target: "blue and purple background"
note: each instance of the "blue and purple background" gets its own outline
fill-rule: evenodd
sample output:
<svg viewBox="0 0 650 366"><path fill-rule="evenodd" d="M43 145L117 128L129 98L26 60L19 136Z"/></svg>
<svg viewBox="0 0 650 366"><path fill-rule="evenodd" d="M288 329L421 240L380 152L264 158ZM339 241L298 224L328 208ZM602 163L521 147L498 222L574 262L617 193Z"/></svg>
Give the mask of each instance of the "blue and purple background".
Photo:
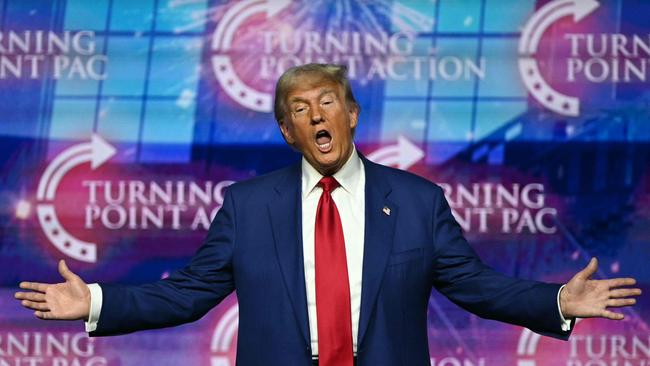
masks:
<svg viewBox="0 0 650 366"><path fill-rule="evenodd" d="M594 255L601 261L597 277L636 276L642 289L650 292L650 80L567 80L568 34L621 34L631 39L636 35L650 45L650 3L640 0L602 0L598 8L576 24L570 16L557 20L545 32L536 57L547 82L558 90L581 99L580 116L566 117L544 109L526 89L518 69L518 42L526 23L545 6L583 0L288 1L270 1L278 10L267 15L268 1L156 0L0 0L0 70L0 156L0 365L228 365L233 365L236 340L236 295L230 297L200 321L180 327L111 338L87 339L82 323L42 322L20 306L12 297L20 280L57 282L56 262L62 258L88 282L142 283L155 280L182 266L200 245L206 229L195 221L198 211L211 213L220 206L220 187L288 165L300 158L283 141L271 112L251 109L232 98L216 76L212 61L215 54L228 56L240 81L261 93L271 93L278 71L306 59L337 61L352 56L359 67L351 82L362 111L355 139L358 150L380 162L401 167L444 185L457 217L464 222L468 239L486 263L511 276L564 283ZM582 320L568 343L536 337L524 329L481 319L458 308L434 291L429 302L429 338L432 366L487 365L650 365L650 299L643 295L634 308L624 310L625 321ZM52 202L62 226L74 237L98 245L95 262L75 260L56 248L46 236L37 217L37 187L50 163L69 149L88 142L96 134L116 149L110 159L94 170L86 161L65 171ZM54 76L54 54L38 53L35 43L9 51L10 34L21 36L38 31L74 34L81 31L92 32L93 55L105 56L105 62L93 70L106 74L103 78L82 77L82 70ZM109 226L97 219L88 224L89 182L111 183L112 197L120 197L119 183L136 185L165 187L166 182L214 188L210 197L193 203L174 194L167 203L160 195L150 202L122 200L112 207L98 187L96 203L110 224L120 221L120 211L129 215L124 225ZM323 40L327 34L396 39L396 50L357 52L351 48L329 52L304 42L311 37ZM429 77L429 63L417 72L414 64L397 62L392 74L385 69L370 71L374 62L384 66L400 57L447 60L447 77ZM229 49L214 49L213 43L220 26L233 32ZM650 70L650 55L641 47L626 58ZM141 223L143 210L163 210L163 224ZM44 55L34 78L25 55ZM266 58L284 62L268 74L260 63ZM457 60L462 64L485 65L481 74L467 68L455 69ZM22 56L20 76L6 68ZM87 61L91 55L78 55L72 49L63 56ZM611 63L614 57L611 45L600 58ZM175 226L170 207L181 210ZM278 38L295 42L283 49ZM582 49L584 60L595 56Z"/></svg>

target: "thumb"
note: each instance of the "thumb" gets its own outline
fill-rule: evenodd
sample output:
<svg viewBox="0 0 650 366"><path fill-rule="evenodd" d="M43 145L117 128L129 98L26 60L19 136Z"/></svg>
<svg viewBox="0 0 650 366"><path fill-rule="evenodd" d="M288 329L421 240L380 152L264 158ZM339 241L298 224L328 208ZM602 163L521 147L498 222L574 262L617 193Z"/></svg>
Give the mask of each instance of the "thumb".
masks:
<svg viewBox="0 0 650 366"><path fill-rule="evenodd" d="M72 281L78 278L78 276L71 271L69 269L66 264L64 260L60 260L58 264L58 270L61 276L67 281Z"/></svg>
<svg viewBox="0 0 650 366"><path fill-rule="evenodd" d="M598 267L598 262L597 258L593 257L592 258L587 266L581 271L576 276L583 280L587 280L590 279L593 274L597 271Z"/></svg>

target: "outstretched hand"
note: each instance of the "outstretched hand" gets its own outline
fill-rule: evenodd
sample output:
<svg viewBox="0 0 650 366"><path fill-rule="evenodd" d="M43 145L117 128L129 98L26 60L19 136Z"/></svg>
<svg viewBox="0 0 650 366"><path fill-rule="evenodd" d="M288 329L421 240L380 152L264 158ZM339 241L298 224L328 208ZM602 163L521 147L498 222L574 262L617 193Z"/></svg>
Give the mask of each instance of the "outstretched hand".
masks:
<svg viewBox="0 0 650 366"><path fill-rule="evenodd" d="M42 319L55 320L87 320L89 315L90 303L90 292L85 282L78 276L69 270L64 260L60 260L58 266L58 270L65 282L54 284L48 284L32 282L20 282L20 289L32 290L28 292L15 292L15 298L21 300L21 304L25 307L34 311L35 316Z"/></svg>
<svg viewBox="0 0 650 366"><path fill-rule="evenodd" d="M591 277L596 271L598 267L598 262L596 258L592 258L588 265L571 279L562 290L560 294L560 305L563 316L568 319L578 317L583 318L598 317L615 320L620 320L624 318L623 314L608 310L608 308L629 306L637 303L634 297L641 294L640 288L630 288L624 286L632 286L636 284L635 278L620 278L601 280L592 280Z"/></svg>

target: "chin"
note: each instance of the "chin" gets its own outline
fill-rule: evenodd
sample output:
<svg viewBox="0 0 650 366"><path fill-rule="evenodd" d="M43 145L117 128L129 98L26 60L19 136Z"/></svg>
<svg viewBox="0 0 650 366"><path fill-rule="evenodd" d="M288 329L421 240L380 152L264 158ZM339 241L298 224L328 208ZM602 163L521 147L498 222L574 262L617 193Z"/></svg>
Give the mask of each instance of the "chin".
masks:
<svg viewBox="0 0 650 366"><path fill-rule="evenodd" d="M340 160L340 155L337 155L332 152L331 152L320 161L324 166L331 167L336 166L337 164Z"/></svg>

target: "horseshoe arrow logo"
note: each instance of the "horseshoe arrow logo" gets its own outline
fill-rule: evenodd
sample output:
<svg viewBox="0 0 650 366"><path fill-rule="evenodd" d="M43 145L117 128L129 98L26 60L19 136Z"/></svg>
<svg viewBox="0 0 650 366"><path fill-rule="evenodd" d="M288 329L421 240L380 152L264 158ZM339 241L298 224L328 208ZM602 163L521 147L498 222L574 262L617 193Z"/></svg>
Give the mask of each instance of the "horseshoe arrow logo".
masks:
<svg viewBox="0 0 650 366"><path fill-rule="evenodd" d="M223 90L234 100L246 108L260 112L270 112L272 108L271 94L255 90L244 83L237 75L230 59L226 54L230 50L234 34L238 27L254 14L265 13L268 19L272 17L290 4L290 0L246 0L238 3L229 9L223 16L215 30L212 42L212 48L217 54L212 57L213 70Z"/></svg>
<svg viewBox="0 0 650 366"><path fill-rule="evenodd" d="M540 40L545 31L556 21L567 16L573 16L574 22L578 22L598 8L600 4L595 0L557 0L549 3L538 10L525 25L519 43L519 70L526 87L533 97L545 107L559 114L570 116L578 116L580 109L580 100L575 97L565 95L553 89L542 77L537 62L534 57L537 52Z"/></svg>
<svg viewBox="0 0 650 366"><path fill-rule="evenodd" d="M230 362L228 356L229 351L233 345L233 340L236 335L239 323L239 309L237 304L235 304L223 315L213 333L210 349L214 354L211 359L211 366L230 366Z"/></svg>
<svg viewBox="0 0 650 366"><path fill-rule="evenodd" d="M517 354L519 358L517 362L517 366L536 366L536 363L534 359L539 343L541 339L541 335L534 333L528 329L523 329L518 342L517 349ZM580 319L576 319L576 324L582 320Z"/></svg>
<svg viewBox="0 0 650 366"><path fill-rule="evenodd" d="M116 153L116 149L97 135L93 135L90 142L78 144L65 150L56 157L47 167L39 182L37 190L37 214L39 222L46 236L55 247L65 254L78 260L91 263L97 262L96 244L83 241L74 237L61 225L56 214L53 203L57 187L65 174L72 169L81 164L90 162L93 170L100 166Z"/></svg>

